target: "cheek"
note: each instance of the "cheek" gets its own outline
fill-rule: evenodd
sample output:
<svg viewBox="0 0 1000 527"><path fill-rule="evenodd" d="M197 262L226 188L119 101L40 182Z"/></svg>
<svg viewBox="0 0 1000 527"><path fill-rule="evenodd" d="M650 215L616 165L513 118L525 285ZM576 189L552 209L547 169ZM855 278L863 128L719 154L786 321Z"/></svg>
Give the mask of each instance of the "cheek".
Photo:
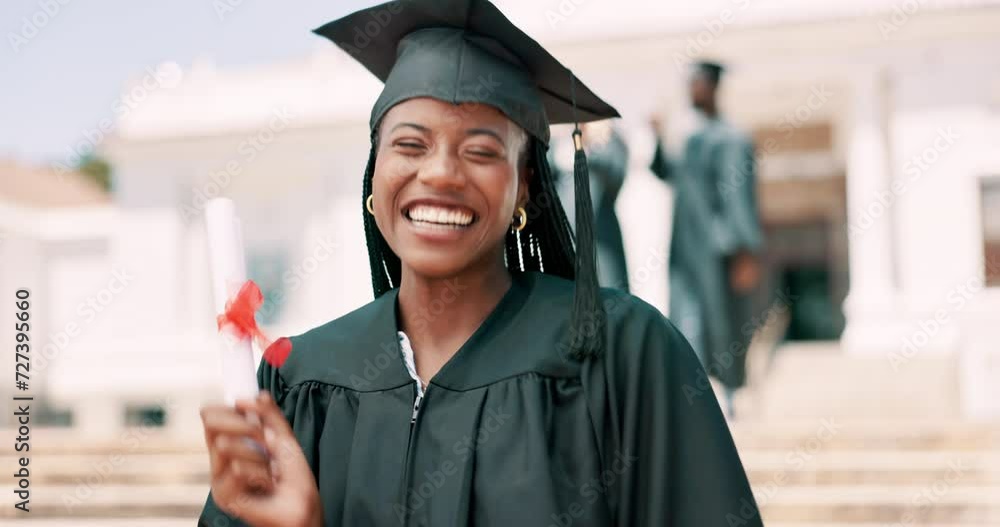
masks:
<svg viewBox="0 0 1000 527"><path fill-rule="evenodd" d="M505 171L498 173L492 173L482 179L481 188L489 205L491 214L495 219L497 224L505 224L509 222L516 203L518 188L515 173Z"/></svg>
<svg viewBox="0 0 1000 527"><path fill-rule="evenodd" d="M386 177L377 170L373 175L372 184L373 203L375 211L374 218L377 226L384 236L389 237L389 228L394 219L392 212L394 211L395 196L398 194L398 190L394 184L394 178ZM367 210L364 213L369 214Z"/></svg>
<svg viewBox="0 0 1000 527"><path fill-rule="evenodd" d="M407 167L390 156L385 159L377 159L372 184L375 195L375 200L379 202L391 202L394 198L394 196L406 181L406 173Z"/></svg>

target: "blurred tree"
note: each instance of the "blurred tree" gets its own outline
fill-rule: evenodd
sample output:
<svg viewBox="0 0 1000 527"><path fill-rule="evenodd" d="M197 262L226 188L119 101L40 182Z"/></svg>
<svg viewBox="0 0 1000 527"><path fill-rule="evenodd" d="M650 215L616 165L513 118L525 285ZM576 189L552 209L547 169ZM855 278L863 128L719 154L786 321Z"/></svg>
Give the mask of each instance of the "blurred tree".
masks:
<svg viewBox="0 0 1000 527"><path fill-rule="evenodd" d="M104 191L110 191L112 186L111 175L112 169L110 164L104 159L92 153L89 153L82 157L76 167L79 172L99 185Z"/></svg>

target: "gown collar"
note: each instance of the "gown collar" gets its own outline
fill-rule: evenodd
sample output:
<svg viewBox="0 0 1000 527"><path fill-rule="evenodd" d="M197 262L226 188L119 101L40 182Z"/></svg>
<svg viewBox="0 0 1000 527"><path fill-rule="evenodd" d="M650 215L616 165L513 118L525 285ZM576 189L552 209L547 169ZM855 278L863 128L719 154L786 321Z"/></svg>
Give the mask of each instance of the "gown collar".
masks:
<svg viewBox="0 0 1000 527"><path fill-rule="evenodd" d="M481 324L449 360L445 363L434 377L428 381L428 386L435 385L454 390L464 390L487 384L497 379L491 379L489 364L493 361L503 360L501 350L494 349L492 345L503 336L517 330L518 320L537 278L535 271L524 273L512 273L512 284ZM398 348L398 354L403 370L407 376L412 378L402 345L399 316L398 287L387 293L392 295L391 302L386 303L392 306L392 327L383 330L396 337Z"/></svg>

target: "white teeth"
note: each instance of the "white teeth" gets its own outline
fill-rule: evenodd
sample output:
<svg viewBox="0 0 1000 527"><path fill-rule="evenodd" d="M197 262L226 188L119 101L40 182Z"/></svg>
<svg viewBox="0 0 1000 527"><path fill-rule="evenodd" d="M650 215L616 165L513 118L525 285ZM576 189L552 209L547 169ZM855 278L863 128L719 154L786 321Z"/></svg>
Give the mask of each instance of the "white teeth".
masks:
<svg viewBox="0 0 1000 527"><path fill-rule="evenodd" d="M458 225L468 225L473 221L473 216L469 211L450 209L427 205L417 205L409 209L409 216L411 220L441 224Z"/></svg>

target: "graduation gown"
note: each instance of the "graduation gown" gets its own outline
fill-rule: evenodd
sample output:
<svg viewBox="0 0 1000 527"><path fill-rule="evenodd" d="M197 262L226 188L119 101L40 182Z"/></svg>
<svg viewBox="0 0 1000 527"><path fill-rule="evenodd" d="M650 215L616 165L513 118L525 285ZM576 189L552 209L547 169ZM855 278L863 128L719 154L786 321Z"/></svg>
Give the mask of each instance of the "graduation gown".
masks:
<svg viewBox="0 0 1000 527"><path fill-rule="evenodd" d="M418 412L413 416L417 385L406 370L398 341L397 288L357 310L291 340L291 351L279 369L262 360L258 374L261 388L271 391L290 423L317 480L327 526L697 526L762 525L734 443L703 370L683 337L655 308L626 293L608 288L600 291L609 323L604 356L581 363L566 356L562 343L573 298L573 282L534 272L514 275L513 284L478 329L429 383ZM198 525L244 525L221 512L209 496Z"/></svg>
<svg viewBox="0 0 1000 527"><path fill-rule="evenodd" d="M738 388L745 383L746 351L755 328L751 322L753 315L753 293L739 293L730 286L729 260L740 251L761 252L763 243L756 201L756 176L753 144L748 137L731 125L719 119L706 119L704 125L687 139L681 163L671 162L658 142L650 170L661 179L672 184L675 191L673 228L670 251L670 315L680 326L698 353L709 373L731 388ZM697 334L691 333L681 319L688 316L697 317Z"/></svg>

